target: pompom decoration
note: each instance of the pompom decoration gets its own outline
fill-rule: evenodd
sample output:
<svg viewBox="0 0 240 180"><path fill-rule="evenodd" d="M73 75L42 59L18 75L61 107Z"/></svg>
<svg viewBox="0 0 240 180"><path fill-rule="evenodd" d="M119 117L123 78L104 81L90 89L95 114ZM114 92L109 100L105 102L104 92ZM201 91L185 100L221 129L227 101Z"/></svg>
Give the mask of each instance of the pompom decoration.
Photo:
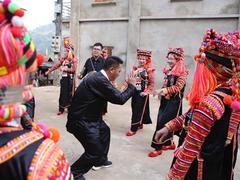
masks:
<svg viewBox="0 0 240 180"><path fill-rule="evenodd" d="M5 11L5 10L2 4L0 4L0 13L4 13Z"/></svg>
<svg viewBox="0 0 240 180"><path fill-rule="evenodd" d="M6 9L7 8L11 1L12 0L5 0L3 1L3 5Z"/></svg>
<svg viewBox="0 0 240 180"><path fill-rule="evenodd" d="M49 128L48 130L50 133L50 137L56 144L58 142L60 138L60 134L57 128Z"/></svg>
<svg viewBox="0 0 240 180"><path fill-rule="evenodd" d="M16 4L12 2L11 1L8 5L8 11L12 13L13 15L15 12L16 11L21 8Z"/></svg>
<svg viewBox="0 0 240 180"><path fill-rule="evenodd" d="M24 32L21 27L19 27L13 26L15 27L11 27L11 31L14 37L16 38L20 38L24 36Z"/></svg>
<svg viewBox="0 0 240 180"><path fill-rule="evenodd" d="M50 131L49 133L47 125L41 122L40 122L36 125L41 128L40 129L41 132L44 136L44 138L49 138L50 136Z"/></svg>
<svg viewBox="0 0 240 180"><path fill-rule="evenodd" d="M232 97L228 95L225 95L223 101L223 102L232 108L233 110L240 111L240 102L236 100L232 100Z"/></svg>
<svg viewBox="0 0 240 180"><path fill-rule="evenodd" d="M15 11L14 15L16 16L23 17L24 15L24 10L20 9L19 9Z"/></svg>
<svg viewBox="0 0 240 180"><path fill-rule="evenodd" d="M236 111L240 111L240 102L235 100L231 103L231 108Z"/></svg>
<svg viewBox="0 0 240 180"><path fill-rule="evenodd" d="M42 54L38 54L37 57L37 63L39 67L44 61L44 56Z"/></svg>
<svg viewBox="0 0 240 180"><path fill-rule="evenodd" d="M6 18L4 14L0 13L0 21L2 21Z"/></svg>
<svg viewBox="0 0 240 180"><path fill-rule="evenodd" d="M13 26L21 27L25 26L24 25L22 18L17 16L13 16L11 21Z"/></svg>
<svg viewBox="0 0 240 180"><path fill-rule="evenodd" d="M223 101L225 104L230 106L232 102L232 97L228 95L225 95Z"/></svg>

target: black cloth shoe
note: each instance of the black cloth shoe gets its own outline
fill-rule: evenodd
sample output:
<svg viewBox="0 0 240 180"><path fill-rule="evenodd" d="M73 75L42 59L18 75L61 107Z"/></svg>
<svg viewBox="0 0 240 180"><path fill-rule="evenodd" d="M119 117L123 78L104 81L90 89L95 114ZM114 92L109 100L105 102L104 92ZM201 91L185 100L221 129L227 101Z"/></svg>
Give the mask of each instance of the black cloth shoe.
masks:
<svg viewBox="0 0 240 180"><path fill-rule="evenodd" d="M74 179L75 180L86 180L84 176L82 175L73 175Z"/></svg>
<svg viewBox="0 0 240 180"><path fill-rule="evenodd" d="M86 180L84 176L80 173L77 173L77 171L71 170L71 172L74 178L74 180Z"/></svg>
<svg viewBox="0 0 240 180"><path fill-rule="evenodd" d="M112 166L112 162L107 160L108 161L105 161L103 165L98 166L94 166L91 168L95 171L96 171L103 168L107 168Z"/></svg>

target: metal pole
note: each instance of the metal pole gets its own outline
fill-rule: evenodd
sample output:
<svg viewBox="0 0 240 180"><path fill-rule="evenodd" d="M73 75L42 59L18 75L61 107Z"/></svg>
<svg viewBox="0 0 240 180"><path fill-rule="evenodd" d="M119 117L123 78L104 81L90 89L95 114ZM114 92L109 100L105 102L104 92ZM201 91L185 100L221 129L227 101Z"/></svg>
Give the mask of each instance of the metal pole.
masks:
<svg viewBox="0 0 240 180"><path fill-rule="evenodd" d="M60 37L61 40L62 38L62 14L63 4L63 0L57 0L57 3L56 1L58 8L58 10L54 13L56 13L55 26L55 35ZM58 59L60 58L61 54L61 45L60 48L60 52L57 53Z"/></svg>
<svg viewBox="0 0 240 180"><path fill-rule="evenodd" d="M54 20L55 24L55 37L59 37L60 39L59 43L61 44L59 44L60 48L59 51L55 51L54 54L54 61L58 61L61 57L61 47L62 31L62 14L63 4L63 0L58 0L56 1L55 2L55 22ZM53 76L53 84L55 85L59 85L59 71L54 71Z"/></svg>

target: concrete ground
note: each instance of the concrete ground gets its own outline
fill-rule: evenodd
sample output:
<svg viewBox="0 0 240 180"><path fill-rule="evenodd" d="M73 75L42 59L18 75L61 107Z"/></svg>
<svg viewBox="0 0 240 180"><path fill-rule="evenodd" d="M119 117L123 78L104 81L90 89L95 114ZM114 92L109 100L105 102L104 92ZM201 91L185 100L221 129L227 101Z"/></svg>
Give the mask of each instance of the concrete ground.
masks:
<svg viewBox="0 0 240 180"><path fill-rule="evenodd" d="M150 146L153 133L155 129L157 113L159 104L158 100L154 98L150 98L151 115L153 123L152 125L147 125L134 136L130 137L125 136L125 133L129 130L130 124L130 117L131 115L130 100L125 105L121 106L109 104L107 114L104 118L111 128L111 144L109 154L109 160L113 161L113 166L111 168L107 168L96 171L91 170L85 175L86 179L91 180L164 180L169 169L173 156L173 151L164 152L161 156L154 158L147 157L148 152L152 150ZM65 127L67 114L66 113L60 116L56 115L58 103L59 87L47 86L49 87L43 87L35 88L34 92L36 100L36 115L35 121L41 121L46 123L50 127L57 127L61 133L61 139L59 143L66 155L70 163L72 163L83 153L83 149L80 143L70 134L66 131ZM235 170L236 174L235 179L240 179L240 156L238 153L238 159ZM187 109L186 102L183 109Z"/></svg>

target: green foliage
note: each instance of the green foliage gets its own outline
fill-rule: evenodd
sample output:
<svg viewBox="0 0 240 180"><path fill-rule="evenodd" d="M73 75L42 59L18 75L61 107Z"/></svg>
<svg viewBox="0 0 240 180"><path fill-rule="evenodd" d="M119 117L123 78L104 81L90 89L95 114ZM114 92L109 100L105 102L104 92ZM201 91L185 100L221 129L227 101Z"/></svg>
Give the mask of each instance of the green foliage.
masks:
<svg viewBox="0 0 240 180"><path fill-rule="evenodd" d="M36 46L37 50L37 52L41 53L45 55L46 53L46 49L48 49L48 52L50 56L51 54L51 46L52 36L54 35L55 31L55 25L52 23L47 25L41 26L35 29L30 32L31 37Z"/></svg>

